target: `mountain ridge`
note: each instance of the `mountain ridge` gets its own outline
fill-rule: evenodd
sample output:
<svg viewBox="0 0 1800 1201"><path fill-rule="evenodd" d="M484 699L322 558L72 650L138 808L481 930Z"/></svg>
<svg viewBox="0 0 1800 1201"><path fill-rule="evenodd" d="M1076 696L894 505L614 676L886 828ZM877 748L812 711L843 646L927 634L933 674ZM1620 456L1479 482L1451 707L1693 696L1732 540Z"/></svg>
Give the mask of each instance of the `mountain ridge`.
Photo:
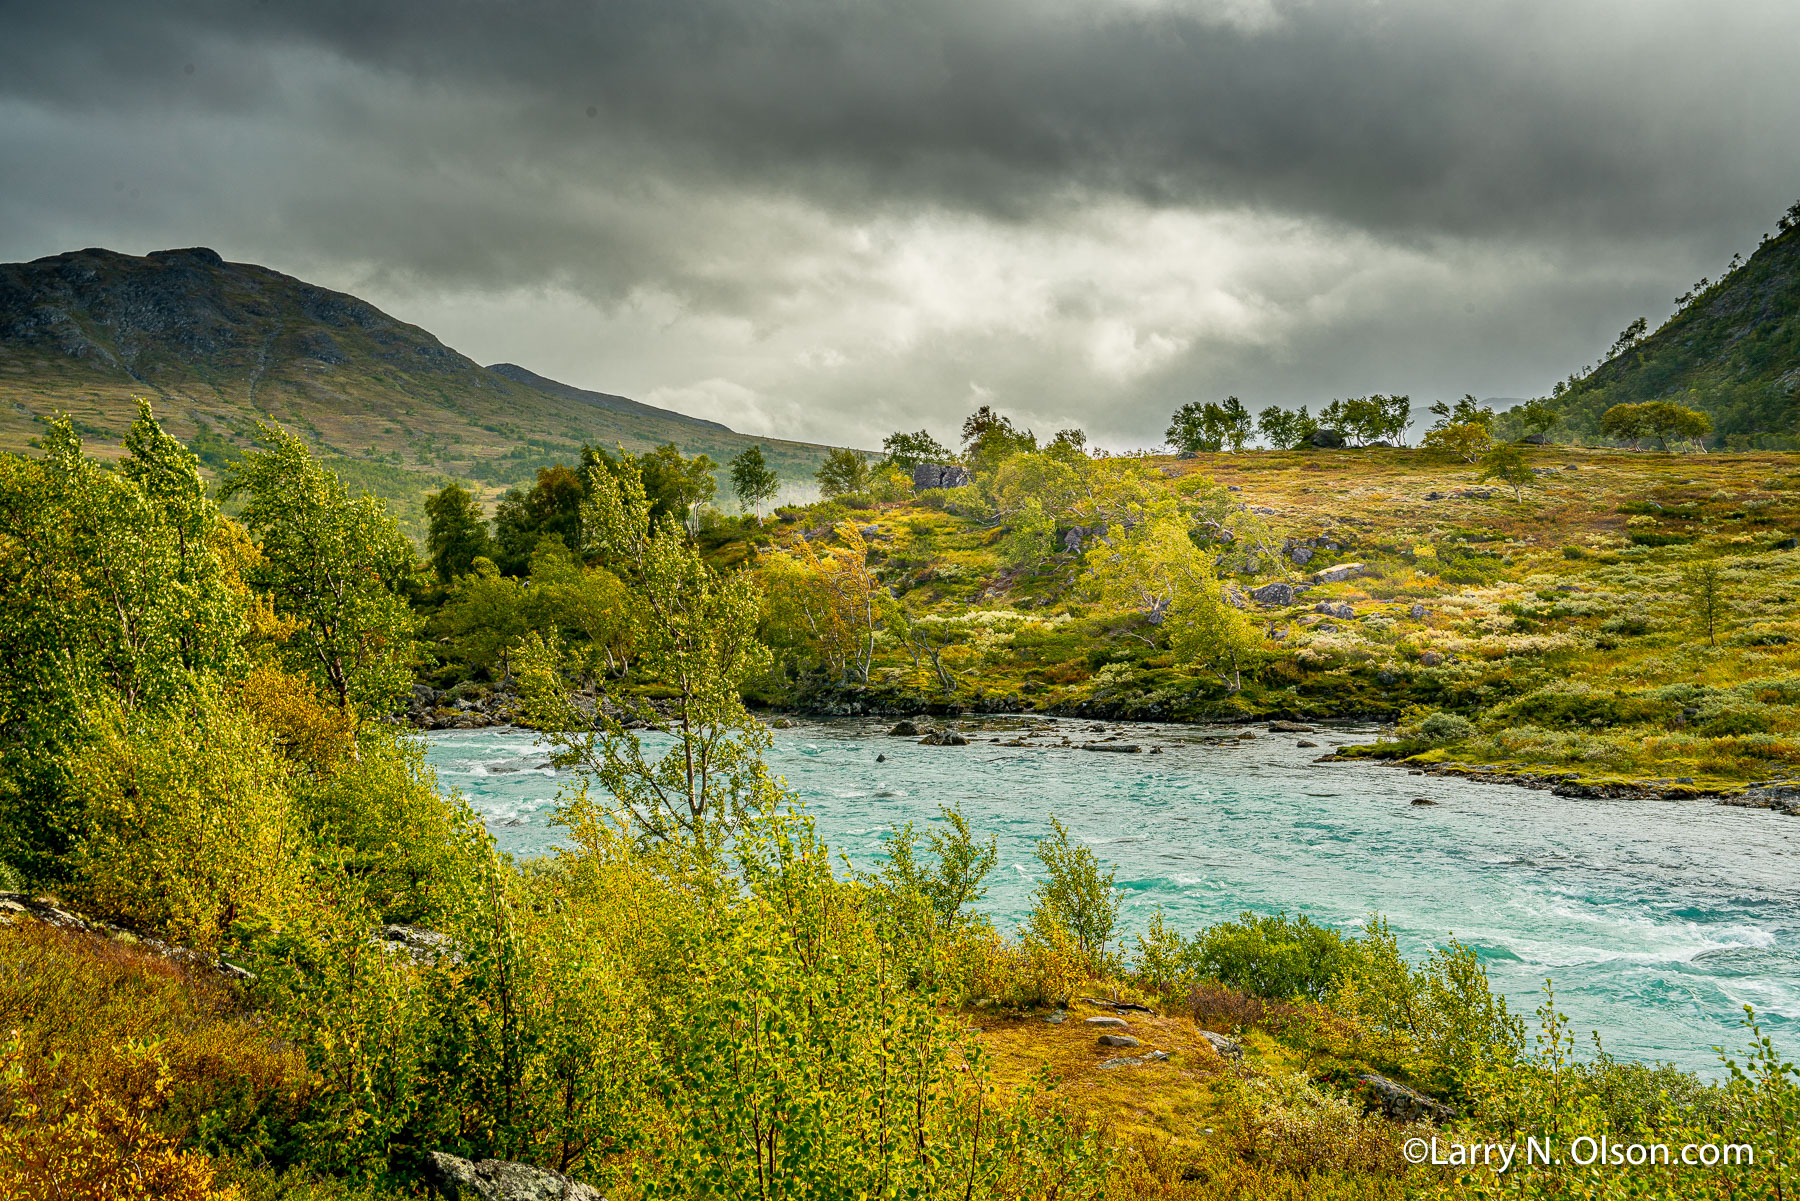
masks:
<svg viewBox="0 0 1800 1201"><path fill-rule="evenodd" d="M1622 335L1611 356L1591 371L1561 384L1553 400L1566 424L1558 436L1598 437L1601 416L1612 404L1667 400L1702 410L1712 416L1717 443L1733 449L1788 449L1800 445L1800 204L1796 204L1775 234L1765 238L1749 259L1733 265L1719 281L1703 281L1660 328L1643 338Z"/></svg>
<svg viewBox="0 0 1800 1201"><path fill-rule="evenodd" d="M0 266L0 410L0 449L25 450L59 410L103 449L116 444L144 396L178 437L211 447L205 461L215 466L254 441L259 420L285 425L346 465L345 473L382 495L399 498L450 477L471 481L490 495L553 462L572 462L586 443L641 451L666 443L721 462L756 444L786 481L806 485L829 446L740 434L719 423L560 383L510 363L485 368L420 327L400 320L356 296L315 285L258 264L229 262L210 248L191 247L135 256L96 247Z"/></svg>

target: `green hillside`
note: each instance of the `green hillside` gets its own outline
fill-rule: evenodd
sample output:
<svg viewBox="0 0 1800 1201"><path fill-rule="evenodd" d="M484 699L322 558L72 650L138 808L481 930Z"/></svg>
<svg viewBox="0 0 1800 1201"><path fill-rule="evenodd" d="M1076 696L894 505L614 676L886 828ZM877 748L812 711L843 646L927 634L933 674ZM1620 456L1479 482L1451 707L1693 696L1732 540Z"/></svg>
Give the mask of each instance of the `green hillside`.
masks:
<svg viewBox="0 0 1800 1201"><path fill-rule="evenodd" d="M487 368L354 296L325 289L257 265L224 262L214 251L194 247L136 257L94 248L0 268L0 449L24 450L43 430L45 416L61 409L100 446L117 446L141 395L150 398L168 429L193 445L214 470L250 444L257 420L273 420L300 434L331 459L345 479L414 508L421 492L451 478L473 481L490 495L551 463L575 461L584 442L642 450L671 441L688 454L706 453L721 462L756 443L786 482L809 482L828 447L748 437L717 423L558 383L507 363Z"/></svg>
<svg viewBox="0 0 1800 1201"><path fill-rule="evenodd" d="M1713 417L1715 444L1734 449L1788 449L1800 444L1800 213L1791 210L1780 231L1766 240L1748 260L1731 268L1721 279L1696 289L1672 318L1650 336L1634 341L1624 337L1617 353L1586 376L1572 379L1554 398L1566 421L1557 436L1598 437L1601 413L1616 403L1668 400L1702 410Z"/></svg>

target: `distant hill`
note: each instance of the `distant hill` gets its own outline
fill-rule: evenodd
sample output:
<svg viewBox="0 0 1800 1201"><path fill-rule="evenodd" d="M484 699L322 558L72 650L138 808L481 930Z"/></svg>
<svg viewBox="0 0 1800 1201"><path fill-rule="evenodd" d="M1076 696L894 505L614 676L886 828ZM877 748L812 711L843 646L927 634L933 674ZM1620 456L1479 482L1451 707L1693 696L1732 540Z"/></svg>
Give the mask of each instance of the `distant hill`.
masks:
<svg viewBox="0 0 1800 1201"><path fill-rule="evenodd" d="M1781 233L1766 240L1748 260L1694 295L1655 333L1623 349L1584 377L1574 379L1554 401L1565 415L1565 427L1554 436L1598 435L1600 414L1615 403L1669 400L1703 410L1712 416L1718 443L1739 448L1785 449L1800 445L1800 226L1792 213Z"/></svg>
<svg viewBox="0 0 1800 1201"><path fill-rule="evenodd" d="M191 247L138 257L93 248L0 267L0 447L22 451L42 432L47 415L64 410L102 453L125 432L139 395L150 399L167 426L218 467L251 442L255 420L274 420L307 438L357 485L400 502L409 525L416 525L418 494L452 477L498 488L530 478L540 465L574 461L583 442L641 450L668 442L722 462L752 444L761 445L784 481L809 484L828 447L745 436L717 423L549 380L510 363L485 368L425 332L358 299L252 264L228 263L212 250Z"/></svg>

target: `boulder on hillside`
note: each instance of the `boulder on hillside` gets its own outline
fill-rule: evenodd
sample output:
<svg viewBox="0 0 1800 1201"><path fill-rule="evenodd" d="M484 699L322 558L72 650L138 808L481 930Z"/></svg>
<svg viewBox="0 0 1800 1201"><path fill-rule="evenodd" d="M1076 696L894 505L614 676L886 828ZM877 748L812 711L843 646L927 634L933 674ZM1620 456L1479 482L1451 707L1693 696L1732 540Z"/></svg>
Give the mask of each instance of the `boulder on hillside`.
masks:
<svg viewBox="0 0 1800 1201"><path fill-rule="evenodd" d="M1315 574L1315 581L1319 583L1327 583L1338 582L1362 575L1365 570L1365 565L1359 562L1334 565Z"/></svg>
<svg viewBox="0 0 1800 1201"><path fill-rule="evenodd" d="M1270 605L1282 605L1291 604L1296 596L1292 584L1281 581L1274 581L1250 591L1249 595L1251 599L1259 604Z"/></svg>
<svg viewBox="0 0 1800 1201"><path fill-rule="evenodd" d="M425 1156L426 1180L439 1194L453 1201L605 1201L604 1196L595 1188L552 1171L526 1164L492 1159L473 1161L433 1150Z"/></svg>
<svg viewBox="0 0 1800 1201"><path fill-rule="evenodd" d="M1220 1057L1229 1060L1241 1060L1243 1056L1242 1047L1237 1041L1219 1033L1204 1029L1199 1032L1202 1038L1206 1040Z"/></svg>
<svg viewBox="0 0 1800 1201"><path fill-rule="evenodd" d="M1334 429L1318 429L1309 438L1309 444L1316 448L1331 449L1341 449L1347 444L1342 432Z"/></svg>
<svg viewBox="0 0 1800 1201"><path fill-rule="evenodd" d="M1374 1073L1367 1073L1358 1078L1359 1090L1367 1107L1380 1110L1388 1119L1399 1124L1407 1124L1427 1120L1440 1124L1457 1118L1456 1110L1409 1087Z"/></svg>
<svg viewBox="0 0 1800 1201"><path fill-rule="evenodd" d="M916 491L937 488L951 488L965 486L971 481L967 468L953 464L926 463L917 465L913 471L913 486Z"/></svg>
<svg viewBox="0 0 1800 1201"><path fill-rule="evenodd" d="M1520 438L1519 442L1526 445L1539 446L1547 445L1549 441L1547 437L1540 433L1533 433Z"/></svg>

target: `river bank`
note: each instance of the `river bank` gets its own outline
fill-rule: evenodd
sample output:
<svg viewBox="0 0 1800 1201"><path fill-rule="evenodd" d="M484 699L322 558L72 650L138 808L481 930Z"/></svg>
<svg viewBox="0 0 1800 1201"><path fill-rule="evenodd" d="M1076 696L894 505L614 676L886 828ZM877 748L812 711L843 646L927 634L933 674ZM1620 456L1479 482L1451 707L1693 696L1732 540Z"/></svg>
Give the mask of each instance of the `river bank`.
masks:
<svg viewBox="0 0 1800 1201"><path fill-rule="evenodd" d="M1036 880L1035 845L1055 815L1104 862L1116 865L1126 949L1159 909L1178 929L1191 930L1248 909L1297 913L1350 930L1374 910L1386 915L1409 955L1424 955L1452 934L1477 947L1515 1010L1530 1014L1546 976L1556 980L1558 1006L1622 1057L1668 1060L1716 1076L1711 1045L1736 1045L1742 1003L1754 1003L1774 1029L1800 1022L1800 911L1792 902L1792 882L1800 865L1800 822L1711 803L1600 796L1575 804L1544 789L1496 788L1450 773L1411 776L1375 761L1318 757L1373 737L1373 727L1318 727L1311 735L1242 727L1083 723L1066 719L987 717L958 721L966 746L929 746L869 719L789 719L773 736L767 761L849 867L870 871L883 860L883 836L896 823L930 824L942 805L960 805L981 839L995 838L1000 858L981 908L1005 929L1024 918ZM554 817L558 791L572 779L555 771L529 731L515 728L430 733L427 754L443 785L463 791L504 850L519 857L547 854L562 842ZM1094 754L1076 744L1110 738L1144 748L1138 754Z"/></svg>

